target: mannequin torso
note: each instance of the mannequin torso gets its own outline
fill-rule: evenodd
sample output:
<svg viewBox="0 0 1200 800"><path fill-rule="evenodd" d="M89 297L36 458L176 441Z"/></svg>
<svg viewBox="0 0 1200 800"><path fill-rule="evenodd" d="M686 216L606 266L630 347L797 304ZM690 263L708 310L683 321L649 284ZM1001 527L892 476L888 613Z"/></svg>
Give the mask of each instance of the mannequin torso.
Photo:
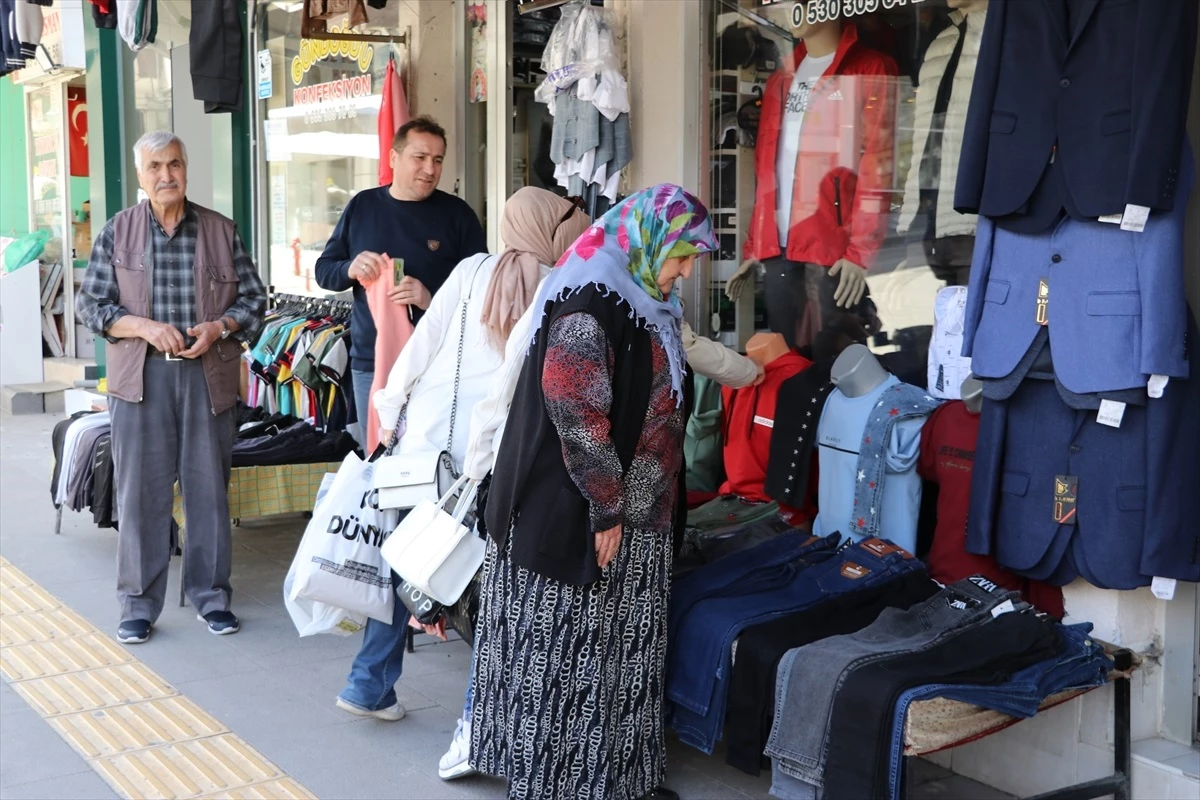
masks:
<svg viewBox="0 0 1200 800"><path fill-rule="evenodd" d="M853 344L841 353L833 364L831 376L832 383L847 397L858 397L868 393L887 380L889 374L879 363L875 356L865 345Z"/></svg>

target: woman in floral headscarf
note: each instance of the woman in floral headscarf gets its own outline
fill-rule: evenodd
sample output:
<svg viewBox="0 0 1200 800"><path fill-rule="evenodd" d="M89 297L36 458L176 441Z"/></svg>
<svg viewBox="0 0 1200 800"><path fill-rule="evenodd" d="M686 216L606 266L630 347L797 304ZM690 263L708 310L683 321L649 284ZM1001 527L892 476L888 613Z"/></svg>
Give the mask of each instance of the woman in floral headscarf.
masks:
<svg viewBox="0 0 1200 800"><path fill-rule="evenodd" d="M508 778L510 798L635 798L671 795L660 787L665 771L663 711L668 595L675 496L682 459L684 354L676 279L689 277L696 255L718 249L704 205L680 187L664 184L636 193L608 212L581 236L545 281L533 306L543 313L523 366L496 462L485 514L490 540L483 574L476 648L471 763L479 771Z"/></svg>

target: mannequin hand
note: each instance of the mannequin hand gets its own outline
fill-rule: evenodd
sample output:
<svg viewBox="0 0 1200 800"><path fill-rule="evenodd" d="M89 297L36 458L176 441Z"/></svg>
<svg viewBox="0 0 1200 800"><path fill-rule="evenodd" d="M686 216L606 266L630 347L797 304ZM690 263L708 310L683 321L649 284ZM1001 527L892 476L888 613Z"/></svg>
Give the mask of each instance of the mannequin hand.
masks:
<svg viewBox="0 0 1200 800"><path fill-rule="evenodd" d="M606 531L598 532L595 536L595 543L597 562L601 569L605 569L615 556L621 542L623 526L619 524Z"/></svg>
<svg viewBox="0 0 1200 800"><path fill-rule="evenodd" d="M754 259L745 259L730 279L726 282L725 293L730 300L735 301L740 297L747 283L753 285L753 271L760 266L760 262Z"/></svg>
<svg viewBox="0 0 1200 800"><path fill-rule="evenodd" d="M844 258L839 260L830 268L829 273L830 277L839 277L839 283L834 295L834 300L837 306L844 308L850 308L858 304L865 292L867 270L860 266Z"/></svg>

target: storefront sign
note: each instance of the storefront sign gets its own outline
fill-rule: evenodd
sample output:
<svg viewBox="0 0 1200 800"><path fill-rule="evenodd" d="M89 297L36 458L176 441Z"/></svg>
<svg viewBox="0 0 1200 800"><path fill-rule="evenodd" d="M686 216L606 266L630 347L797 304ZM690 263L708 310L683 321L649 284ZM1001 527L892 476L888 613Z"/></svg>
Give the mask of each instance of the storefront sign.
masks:
<svg viewBox="0 0 1200 800"><path fill-rule="evenodd" d="M260 100L269 99L273 93L273 80L272 57L269 49L258 50L257 59L257 95Z"/></svg>
<svg viewBox="0 0 1200 800"><path fill-rule="evenodd" d="M316 62L333 57L347 58L357 62L360 72L367 72L370 68L374 54L374 47L367 43L345 41L301 39L298 55L292 59L290 73L294 85L299 86L305 75ZM338 33L345 32L340 26L334 25L329 28L329 33Z"/></svg>
<svg viewBox="0 0 1200 800"><path fill-rule="evenodd" d="M15 84L39 83L63 74L64 71L83 71L86 67L82 0L62 0L54 5L43 9L43 27L41 41L34 58L28 59L26 67L11 74Z"/></svg>
<svg viewBox="0 0 1200 800"><path fill-rule="evenodd" d="M304 120L308 123L352 118L358 115L358 99L371 96L373 87L373 76L368 74L347 78L342 78L310 86L300 86L293 89L292 103L293 107L312 106L311 112L306 112Z"/></svg>

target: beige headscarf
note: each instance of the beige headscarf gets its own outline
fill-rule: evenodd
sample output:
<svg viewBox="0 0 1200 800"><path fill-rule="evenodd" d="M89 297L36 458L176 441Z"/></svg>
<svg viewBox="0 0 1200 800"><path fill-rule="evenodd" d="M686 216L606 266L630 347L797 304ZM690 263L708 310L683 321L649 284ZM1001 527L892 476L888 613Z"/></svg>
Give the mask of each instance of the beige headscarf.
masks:
<svg viewBox="0 0 1200 800"><path fill-rule="evenodd" d="M571 202L549 191L533 187L523 187L513 194L504 206L500 234L505 247L488 286L481 320L485 328L489 342L502 352L513 327L532 301L541 279L540 265L554 266L562 255L590 225L588 217Z"/></svg>

